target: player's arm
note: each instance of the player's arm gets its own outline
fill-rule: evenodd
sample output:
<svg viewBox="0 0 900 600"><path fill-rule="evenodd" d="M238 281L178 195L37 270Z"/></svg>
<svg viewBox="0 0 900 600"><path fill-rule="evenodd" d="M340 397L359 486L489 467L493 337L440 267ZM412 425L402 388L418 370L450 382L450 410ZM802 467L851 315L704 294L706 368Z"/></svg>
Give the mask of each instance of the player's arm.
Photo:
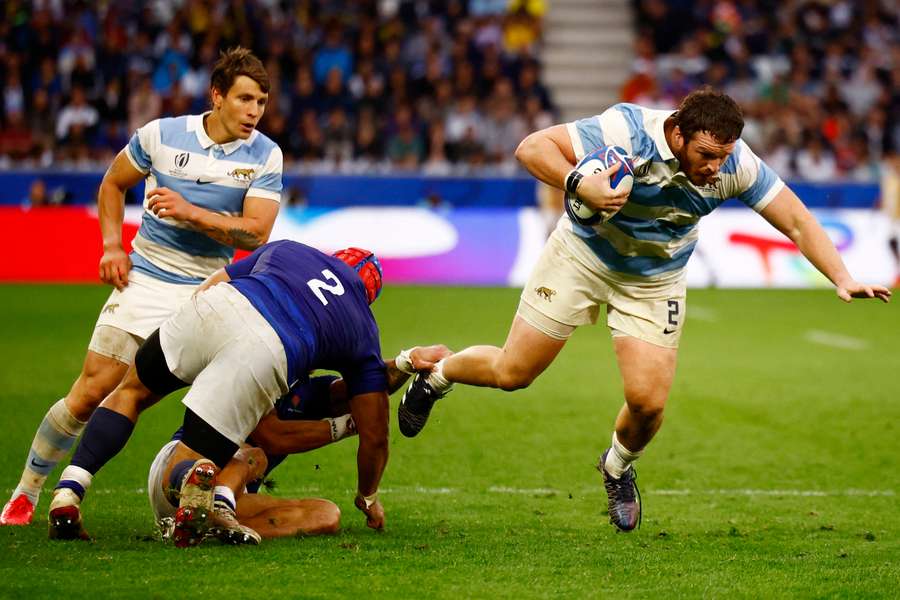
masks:
<svg viewBox="0 0 900 600"><path fill-rule="evenodd" d="M878 298L887 303L892 292L882 286L860 284L850 275L833 243L819 223L792 190L788 186L784 186L760 213L765 219L793 242L807 259L836 286L836 293L841 300L848 302L853 298Z"/></svg>
<svg viewBox="0 0 900 600"><path fill-rule="evenodd" d="M376 494L388 459L388 420L389 408L388 395L386 391L357 394L350 399L351 414L357 426L359 437L359 446L357 455L358 481L357 495L355 499L355 505L366 514L368 526L375 529L382 529L384 525L384 511Z"/></svg>
<svg viewBox="0 0 900 600"><path fill-rule="evenodd" d="M292 421L279 419L274 411L263 417L250 436L253 441L269 455L283 455L304 452L322 447L335 441L330 420L300 420Z"/></svg>
<svg viewBox="0 0 900 600"><path fill-rule="evenodd" d="M128 283L128 274L131 268L131 261L124 249L122 238L122 227L124 219L124 197L127 190L136 185L145 178L145 174L136 168L122 150L115 158L105 174L100 185L98 195L98 210L103 246L103 254L99 264L99 276L104 283L111 284L121 291Z"/></svg>
<svg viewBox="0 0 900 600"><path fill-rule="evenodd" d="M514 156L534 177L547 184L562 190L573 191L591 208L598 211L614 211L620 209L627 199L628 193L616 194L609 184L609 177L619 169L619 162L597 174L585 176L578 181L568 179L577 161L568 127L563 123L529 134L519 145Z"/></svg>
<svg viewBox="0 0 900 600"><path fill-rule="evenodd" d="M248 197L244 199L242 216L228 216L193 205L176 192L168 188L161 187L148 191L148 208L160 217L171 218L188 224L195 229L224 244L244 250L253 250L266 243L271 232L279 207L279 202L268 198Z"/></svg>

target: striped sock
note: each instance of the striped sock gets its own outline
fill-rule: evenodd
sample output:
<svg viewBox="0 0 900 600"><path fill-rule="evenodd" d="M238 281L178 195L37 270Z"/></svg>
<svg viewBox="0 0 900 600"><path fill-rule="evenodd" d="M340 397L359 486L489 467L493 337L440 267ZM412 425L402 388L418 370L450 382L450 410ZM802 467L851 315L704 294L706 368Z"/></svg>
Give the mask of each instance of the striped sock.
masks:
<svg viewBox="0 0 900 600"><path fill-rule="evenodd" d="M23 493L36 506L43 485L49 474L61 460L63 460L86 425L74 417L66 407L64 399L60 399L48 410L36 433L20 481L13 494L13 499Z"/></svg>
<svg viewBox="0 0 900 600"><path fill-rule="evenodd" d="M230 487L218 485L214 489L214 505L222 508L226 508L233 513L235 512L236 502L234 494Z"/></svg>

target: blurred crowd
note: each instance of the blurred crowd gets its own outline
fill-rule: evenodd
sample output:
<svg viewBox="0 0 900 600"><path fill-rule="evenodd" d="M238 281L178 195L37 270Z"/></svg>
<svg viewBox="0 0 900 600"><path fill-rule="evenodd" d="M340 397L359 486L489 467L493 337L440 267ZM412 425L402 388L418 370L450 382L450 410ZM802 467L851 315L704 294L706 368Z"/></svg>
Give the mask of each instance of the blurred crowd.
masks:
<svg viewBox="0 0 900 600"><path fill-rule="evenodd" d="M704 83L724 90L741 103L747 119L743 138L783 177L813 181L848 180L877 181L884 157L900 150L900 1L883 0L635 0L638 28L633 74L621 90L624 100L662 107L674 107L685 94Z"/></svg>
<svg viewBox="0 0 900 600"><path fill-rule="evenodd" d="M484 166L513 168L513 150L528 132L553 123L554 105L540 78L539 51L544 0L149 0L140 2L60 0L7 0L0 28L0 82L2 86L0 166L103 165L126 144L135 129L153 118L203 112L208 106L209 73L220 49L240 44L251 49L264 61L271 81L270 102L259 128L281 145L287 168L324 167L341 170L418 169L441 174Z"/></svg>

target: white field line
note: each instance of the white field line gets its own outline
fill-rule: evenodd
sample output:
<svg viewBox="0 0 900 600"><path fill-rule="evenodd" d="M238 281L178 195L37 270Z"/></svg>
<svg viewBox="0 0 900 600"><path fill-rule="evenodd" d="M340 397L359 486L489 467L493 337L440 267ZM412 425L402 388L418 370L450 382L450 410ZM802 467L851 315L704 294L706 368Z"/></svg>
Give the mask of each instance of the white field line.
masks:
<svg viewBox="0 0 900 600"><path fill-rule="evenodd" d="M849 336L821 330L810 330L805 333L804 338L810 342L839 349L859 351L866 350L869 345L866 340Z"/></svg>
<svg viewBox="0 0 900 600"><path fill-rule="evenodd" d="M716 312L708 308L701 306L689 305L687 309L688 320L692 320L708 322L716 322L719 320Z"/></svg>
<svg viewBox="0 0 900 600"><path fill-rule="evenodd" d="M646 489L641 492L646 495L671 496L733 496L756 497L893 497L898 494L894 489L871 490L851 488L834 490L768 489L739 488L705 489L662 489ZM590 495L600 493L603 487L599 486L577 490L565 490L550 488L521 488L502 486L491 486L483 490L464 488L413 486L401 486L382 488L379 493L393 495L443 495L464 494L484 491L491 493L513 495L542 496L567 495L573 492L583 495ZM279 495L295 495L314 494L322 491L319 486L302 486L289 488L276 488L275 492ZM109 495L114 494L146 494L145 488L131 489L99 488L90 490L89 494ZM353 490L347 489L347 493L352 494ZM9 488L8 493L14 491Z"/></svg>

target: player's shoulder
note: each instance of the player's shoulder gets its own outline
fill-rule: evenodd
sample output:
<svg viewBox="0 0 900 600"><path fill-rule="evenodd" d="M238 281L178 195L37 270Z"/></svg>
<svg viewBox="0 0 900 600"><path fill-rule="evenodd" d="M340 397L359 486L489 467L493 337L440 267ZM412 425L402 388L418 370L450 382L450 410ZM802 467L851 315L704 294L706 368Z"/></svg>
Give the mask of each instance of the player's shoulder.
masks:
<svg viewBox="0 0 900 600"><path fill-rule="evenodd" d="M242 158L250 162L255 162L260 164L264 164L272 158L282 160L282 152L277 143L263 133L258 130L254 130L250 137L242 146L239 152Z"/></svg>
<svg viewBox="0 0 900 600"><path fill-rule="evenodd" d="M739 176L755 175L760 169L761 160L754 154L750 147L743 139L739 138L735 143L733 150L720 168L721 174L731 174Z"/></svg>

